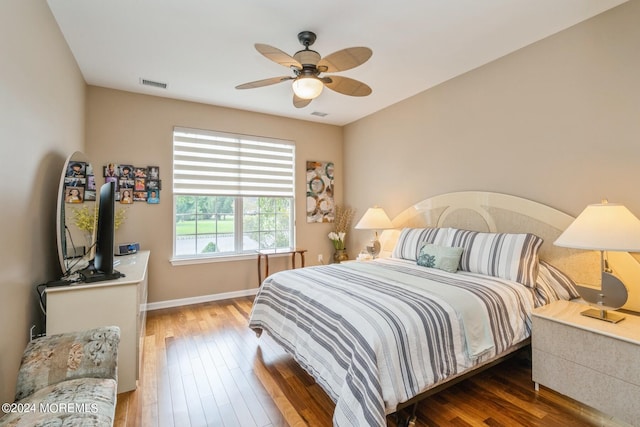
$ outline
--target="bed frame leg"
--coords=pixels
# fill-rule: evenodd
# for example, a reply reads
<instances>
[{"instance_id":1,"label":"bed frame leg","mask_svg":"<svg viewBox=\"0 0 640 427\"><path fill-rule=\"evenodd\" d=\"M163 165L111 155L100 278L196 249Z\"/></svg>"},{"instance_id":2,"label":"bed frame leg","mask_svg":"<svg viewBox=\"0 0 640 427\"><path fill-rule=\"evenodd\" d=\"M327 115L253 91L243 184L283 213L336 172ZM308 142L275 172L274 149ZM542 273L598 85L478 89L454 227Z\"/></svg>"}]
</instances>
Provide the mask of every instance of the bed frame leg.
<instances>
[{"instance_id":1,"label":"bed frame leg","mask_svg":"<svg viewBox=\"0 0 640 427\"><path fill-rule=\"evenodd\" d=\"M411 415L407 418L407 422L406 426L409 427L415 427L417 417L416 414L418 403L414 403L412 406Z\"/></svg>"},{"instance_id":2,"label":"bed frame leg","mask_svg":"<svg viewBox=\"0 0 640 427\"><path fill-rule=\"evenodd\" d=\"M414 403L412 406L410 415L403 417L398 413L396 413L397 427L415 427L417 418L416 413L418 404Z\"/></svg>"}]
</instances>

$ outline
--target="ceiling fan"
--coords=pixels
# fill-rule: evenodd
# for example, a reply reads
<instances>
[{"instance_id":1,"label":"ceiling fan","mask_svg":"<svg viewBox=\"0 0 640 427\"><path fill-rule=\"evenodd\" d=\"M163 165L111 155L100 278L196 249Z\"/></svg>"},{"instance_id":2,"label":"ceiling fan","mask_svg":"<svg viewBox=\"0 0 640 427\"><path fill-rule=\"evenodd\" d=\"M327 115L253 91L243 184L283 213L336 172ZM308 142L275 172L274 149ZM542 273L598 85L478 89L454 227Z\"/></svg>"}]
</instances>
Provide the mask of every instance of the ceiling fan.
<instances>
[{"instance_id":1,"label":"ceiling fan","mask_svg":"<svg viewBox=\"0 0 640 427\"><path fill-rule=\"evenodd\" d=\"M303 31L298 34L298 41L304 46L304 50L297 51L292 57L279 49L268 45L255 43L256 50L268 59L293 70L294 76L281 76L250 82L236 86L236 89L245 89L256 88L292 80L294 107L301 108L307 106L312 100L320 95L324 86L339 93L351 96L366 96L372 93L372 89L367 85L357 80L346 77L332 75L328 76L320 76L321 73L345 71L358 66L367 61L372 56L372 50L366 47L353 47L340 50L322 58L318 52L308 49L316 41L316 34L310 31Z\"/></svg>"}]
</instances>

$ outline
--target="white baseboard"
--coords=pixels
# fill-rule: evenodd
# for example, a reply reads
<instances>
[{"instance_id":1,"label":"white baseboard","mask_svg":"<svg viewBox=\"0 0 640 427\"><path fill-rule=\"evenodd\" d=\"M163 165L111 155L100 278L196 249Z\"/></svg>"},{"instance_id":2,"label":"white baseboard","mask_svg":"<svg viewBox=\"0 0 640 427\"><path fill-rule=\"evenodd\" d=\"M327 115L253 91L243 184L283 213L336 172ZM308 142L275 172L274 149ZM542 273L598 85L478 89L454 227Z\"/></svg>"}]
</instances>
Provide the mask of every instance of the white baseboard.
<instances>
[{"instance_id":1,"label":"white baseboard","mask_svg":"<svg viewBox=\"0 0 640 427\"><path fill-rule=\"evenodd\" d=\"M147 303L147 311L176 307L195 304L213 301L216 301L235 298L256 295L258 288L245 290L206 295L194 297Z\"/></svg>"}]
</instances>

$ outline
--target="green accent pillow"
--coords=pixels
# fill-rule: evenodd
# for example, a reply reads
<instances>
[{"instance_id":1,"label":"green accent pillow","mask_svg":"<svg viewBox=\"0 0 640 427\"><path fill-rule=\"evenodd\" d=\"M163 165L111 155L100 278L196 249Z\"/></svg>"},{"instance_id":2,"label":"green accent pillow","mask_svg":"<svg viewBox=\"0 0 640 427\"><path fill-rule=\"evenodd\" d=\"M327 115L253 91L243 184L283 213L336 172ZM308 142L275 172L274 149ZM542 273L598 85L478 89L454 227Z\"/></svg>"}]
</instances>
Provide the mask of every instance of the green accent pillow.
<instances>
[{"instance_id":1,"label":"green accent pillow","mask_svg":"<svg viewBox=\"0 0 640 427\"><path fill-rule=\"evenodd\" d=\"M417 260L417 264L426 267L440 269L448 272L455 273L458 269L461 257L464 249L460 247L455 247L441 246L433 244L424 244L421 248Z\"/></svg>"}]
</instances>

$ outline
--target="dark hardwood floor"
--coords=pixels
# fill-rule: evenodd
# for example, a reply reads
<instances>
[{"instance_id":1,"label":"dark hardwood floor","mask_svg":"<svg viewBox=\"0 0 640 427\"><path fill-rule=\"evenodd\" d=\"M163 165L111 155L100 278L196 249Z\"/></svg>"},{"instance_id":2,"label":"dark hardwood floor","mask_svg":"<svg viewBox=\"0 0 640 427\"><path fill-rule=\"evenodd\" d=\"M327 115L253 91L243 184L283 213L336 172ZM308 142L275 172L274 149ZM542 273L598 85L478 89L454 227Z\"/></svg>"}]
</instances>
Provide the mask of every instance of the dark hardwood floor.
<instances>
[{"instance_id":1,"label":"dark hardwood floor","mask_svg":"<svg viewBox=\"0 0 640 427\"><path fill-rule=\"evenodd\" d=\"M240 298L229 300L148 312L142 370L138 390L118 395L115 426L243 426L330 426L334 404L316 383L265 333L258 339L246 325L253 298ZM527 350L518 356L422 401L418 406L416 426L621 426L609 417L542 387L539 392L534 392ZM394 418L388 417L388 426L395 426Z\"/></svg>"}]
</instances>

